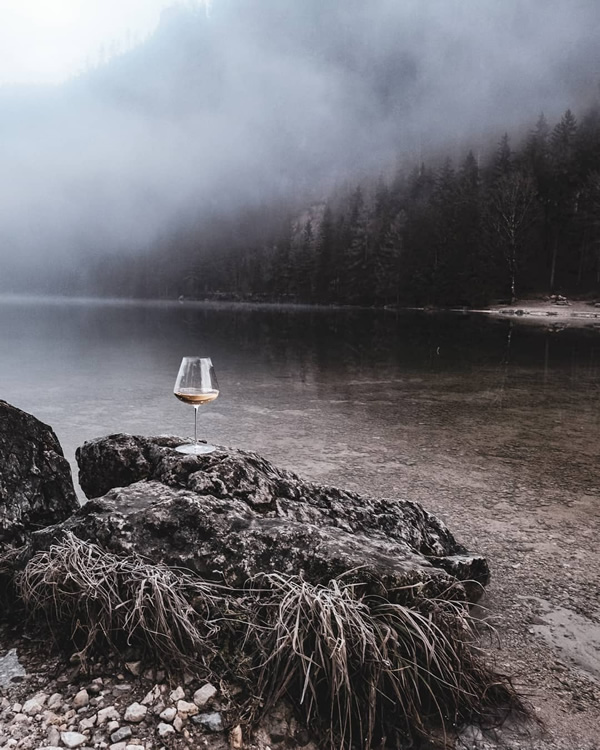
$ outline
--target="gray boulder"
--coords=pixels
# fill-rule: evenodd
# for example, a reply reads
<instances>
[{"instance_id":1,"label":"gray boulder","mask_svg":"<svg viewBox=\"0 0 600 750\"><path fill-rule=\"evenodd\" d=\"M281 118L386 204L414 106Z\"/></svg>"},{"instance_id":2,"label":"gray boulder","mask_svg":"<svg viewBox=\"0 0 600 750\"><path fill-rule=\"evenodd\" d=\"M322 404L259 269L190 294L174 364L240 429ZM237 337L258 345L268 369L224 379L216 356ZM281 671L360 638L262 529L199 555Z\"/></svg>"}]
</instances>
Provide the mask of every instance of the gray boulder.
<instances>
[{"instance_id":1,"label":"gray boulder","mask_svg":"<svg viewBox=\"0 0 600 750\"><path fill-rule=\"evenodd\" d=\"M33 531L68 518L79 506L73 486L70 468L55 434L51 428L25 412L0 400L0 550L25 543Z\"/></svg>"},{"instance_id":2,"label":"gray boulder","mask_svg":"<svg viewBox=\"0 0 600 750\"><path fill-rule=\"evenodd\" d=\"M456 583L456 596L477 600L490 574L484 558L466 553L444 524L416 503L399 499L376 499L309 482L288 471L278 469L257 454L225 448L203 456L183 455L172 449L183 440L171 437L146 437L117 434L85 443L77 452L82 487L91 500L66 522L37 534L33 547L42 548L67 531L118 554L138 553L153 561L188 568L204 578L240 587L250 577L262 572L301 573L312 583L326 583L332 578L351 571L351 579L377 587L381 583L388 591L418 584L418 592L436 595Z\"/></svg>"}]
</instances>

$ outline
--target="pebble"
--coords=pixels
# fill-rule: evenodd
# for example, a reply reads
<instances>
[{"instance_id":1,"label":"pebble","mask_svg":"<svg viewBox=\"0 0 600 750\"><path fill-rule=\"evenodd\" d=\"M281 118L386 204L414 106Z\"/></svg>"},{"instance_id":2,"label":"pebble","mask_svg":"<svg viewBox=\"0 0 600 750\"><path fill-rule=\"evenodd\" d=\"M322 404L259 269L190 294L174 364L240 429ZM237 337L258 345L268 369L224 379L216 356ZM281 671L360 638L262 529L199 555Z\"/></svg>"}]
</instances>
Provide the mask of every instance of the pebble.
<instances>
[{"instance_id":1,"label":"pebble","mask_svg":"<svg viewBox=\"0 0 600 750\"><path fill-rule=\"evenodd\" d=\"M130 673L134 676L139 676L141 673L141 661L136 661L132 662L125 662L125 666Z\"/></svg>"},{"instance_id":2,"label":"pebble","mask_svg":"<svg viewBox=\"0 0 600 750\"><path fill-rule=\"evenodd\" d=\"M60 733L56 727L51 727L48 731L47 735L47 739L50 746L58 746L60 742Z\"/></svg>"},{"instance_id":3,"label":"pebble","mask_svg":"<svg viewBox=\"0 0 600 750\"><path fill-rule=\"evenodd\" d=\"M33 698L26 701L23 705L21 710L24 714L32 716L41 713L42 709L42 705L38 702L36 698Z\"/></svg>"},{"instance_id":4,"label":"pebble","mask_svg":"<svg viewBox=\"0 0 600 750\"><path fill-rule=\"evenodd\" d=\"M133 723L138 723L142 721L146 716L147 710L146 706L136 702L135 702L126 709L124 716L125 721Z\"/></svg>"},{"instance_id":5,"label":"pebble","mask_svg":"<svg viewBox=\"0 0 600 750\"><path fill-rule=\"evenodd\" d=\"M173 726L176 731L181 732L181 729L182 731L184 725L184 721L181 716L177 715L174 720L173 722Z\"/></svg>"},{"instance_id":6,"label":"pebble","mask_svg":"<svg viewBox=\"0 0 600 750\"><path fill-rule=\"evenodd\" d=\"M75 696L72 702L73 708L78 709L82 708L88 705L89 701L89 695L86 689L81 689Z\"/></svg>"},{"instance_id":7,"label":"pebble","mask_svg":"<svg viewBox=\"0 0 600 750\"><path fill-rule=\"evenodd\" d=\"M222 731L223 727L221 714L217 712L210 713L199 714L193 717L192 722L203 726L210 731L217 732Z\"/></svg>"},{"instance_id":8,"label":"pebble","mask_svg":"<svg viewBox=\"0 0 600 750\"><path fill-rule=\"evenodd\" d=\"M155 685L152 690L148 692L141 702L144 705L149 705L155 702L160 697L161 693L159 685Z\"/></svg>"},{"instance_id":9,"label":"pebble","mask_svg":"<svg viewBox=\"0 0 600 750\"><path fill-rule=\"evenodd\" d=\"M78 675L71 670L69 680L61 682L57 677L51 686L62 692L32 693L11 704L10 693L0 697L0 750L51 750L55 748L62 750L163 750L175 739L187 747L203 747L208 741L202 738L201 731L219 732L223 730L222 714L208 708L199 716L200 710L219 694L217 688L207 682L194 692L193 680L186 675L175 689L167 684L155 684L140 702L136 700L138 693L127 695L134 687L121 678L119 682L98 678L75 686ZM229 742L230 750L243 750L240 727L230 733ZM141 662L127 662L128 673L141 675Z\"/></svg>"},{"instance_id":10,"label":"pebble","mask_svg":"<svg viewBox=\"0 0 600 750\"><path fill-rule=\"evenodd\" d=\"M123 693L128 692L132 690L132 688L131 684L127 683L121 683L114 686L113 691L114 695L119 695Z\"/></svg>"},{"instance_id":11,"label":"pebble","mask_svg":"<svg viewBox=\"0 0 600 750\"><path fill-rule=\"evenodd\" d=\"M229 737L229 741L231 750L240 750L243 746L243 739L242 730L240 725L237 725L231 729Z\"/></svg>"},{"instance_id":12,"label":"pebble","mask_svg":"<svg viewBox=\"0 0 600 750\"><path fill-rule=\"evenodd\" d=\"M39 693L35 695L23 704L23 708L21 710L24 714L28 714L31 716L33 716L40 713L40 711L45 704L48 699L47 693ZM32 709L26 710L29 707L34 707L32 706L39 707L39 710L33 712Z\"/></svg>"},{"instance_id":13,"label":"pebble","mask_svg":"<svg viewBox=\"0 0 600 750\"><path fill-rule=\"evenodd\" d=\"M71 732L67 731L61 733L61 741L66 747L71 749L76 748L82 745L87 741L87 737L81 733L75 732Z\"/></svg>"},{"instance_id":14,"label":"pebble","mask_svg":"<svg viewBox=\"0 0 600 750\"><path fill-rule=\"evenodd\" d=\"M98 711L97 716L97 721L99 726L101 726L109 721L119 720L120 716L118 712L115 707L111 705Z\"/></svg>"},{"instance_id":15,"label":"pebble","mask_svg":"<svg viewBox=\"0 0 600 750\"><path fill-rule=\"evenodd\" d=\"M47 708L51 710L58 709L62 707L63 701L62 697L60 693L53 693L49 698L47 702Z\"/></svg>"},{"instance_id":16,"label":"pebble","mask_svg":"<svg viewBox=\"0 0 600 750\"><path fill-rule=\"evenodd\" d=\"M79 723L78 728L80 732L84 732L84 731L92 729L96 723L97 719L97 715L95 713L93 716L86 718L82 719Z\"/></svg>"},{"instance_id":17,"label":"pebble","mask_svg":"<svg viewBox=\"0 0 600 750\"><path fill-rule=\"evenodd\" d=\"M173 703L177 703L180 699L181 700L185 697L185 693L184 689L180 686L179 686L169 694L170 699Z\"/></svg>"},{"instance_id":18,"label":"pebble","mask_svg":"<svg viewBox=\"0 0 600 750\"><path fill-rule=\"evenodd\" d=\"M217 693L217 690L212 684L208 683L199 689L194 693L193 700L196 706L200 708L204 707Z\"/></svg>"},{"instance_id":19,"label":"pebble","mask_svg":"<svg viewBox=\"0 0 600 750\"><path fill-rule=\"evenodd\" d=\"M187 702L183 700L179 700L177 703L177 713L182 719L186 719L198 713L200 708L194 703Z\"/></svg>"},{"instance_id":20,"label":"pebble","mask_svg":"<svg viewBox=\"0 0 600 750\"><path fill-rule=\"evenodd\" d=\"M163 710L159 715L162 720L168 723L172 723L177 715L177 710L173 707L168 707Z\"/></svg>"},{"instance_id":21,"label":"pebble","mask_svg":"<svg viewBox=\"0 0 600 750\"><path fill-rule=\"evenodd\" d=\"M54 712L50 710L44 710L41 715L41 720L46 724L58 724L62 723L62 717L60 717Z\"/></svg>"},{"instance_id":22,"label":"pebble","mask_svg":"<svg viewBox=\"0 0 600 750\"><path fill-rule=\"evenodd\" d=\"M108 742L104 741L107 739L104 732L101 730L97 730L93 735L90 744L94 745L96 748L103 747L105 748L108 747Z\"/></svg>"},{"instance_id":23,"label":"pebble","mask_svg":"<svg viewBox=\"0 0 600 750\"><path fill-rule=\"evenodd\" d=\"M172 725L162 722L158 724L157 731L160 737L163 738L175 733L175 730Z\"/></svg>"},{"instance_id":24,"label":"pebble","mask_svg":"<svg viewBox=\"0 0 600 750\"><path fill-rule=\"evenodd\" d=\"M119 743L125 740L130 738L132 735L132 731L129 726L125 726L120 728L111 734L110 737L112 743Z\"/></svg>"}]
</instances>

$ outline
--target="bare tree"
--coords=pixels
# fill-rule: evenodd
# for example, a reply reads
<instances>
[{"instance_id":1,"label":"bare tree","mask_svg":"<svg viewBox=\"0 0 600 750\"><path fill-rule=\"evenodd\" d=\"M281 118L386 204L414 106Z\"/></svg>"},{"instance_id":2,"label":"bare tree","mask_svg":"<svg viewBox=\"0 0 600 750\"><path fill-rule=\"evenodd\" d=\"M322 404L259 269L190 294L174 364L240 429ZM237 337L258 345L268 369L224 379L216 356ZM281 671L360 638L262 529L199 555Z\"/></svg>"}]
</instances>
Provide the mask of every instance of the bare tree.
<instances>
[{"instance_id":1,"label":"bare tree","mask_svg":"<svg viewBox=\"0 0 600 750\"><path fill-rule=\"evenodd\" d=\"M501 253L508 265L510 286L511 302L516 299L516 287L518 271L526 246L529 230L535 220L537 211L537 203L535 185L530 175L517 171L511 171L498 177L490 188L484 220L485 229L492 247Z\"/></svg>"}]
</instances>

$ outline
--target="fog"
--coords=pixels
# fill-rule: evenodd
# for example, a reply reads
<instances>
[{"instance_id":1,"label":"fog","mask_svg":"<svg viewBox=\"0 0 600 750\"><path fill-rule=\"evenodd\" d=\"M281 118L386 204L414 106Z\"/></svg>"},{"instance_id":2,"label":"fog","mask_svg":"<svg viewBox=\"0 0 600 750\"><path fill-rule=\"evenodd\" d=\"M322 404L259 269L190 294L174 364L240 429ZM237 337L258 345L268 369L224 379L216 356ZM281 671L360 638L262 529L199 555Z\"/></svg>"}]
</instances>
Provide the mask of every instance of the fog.
<instances>
[{"instance_id":1,"label":"fog","mask_svg":"<svg viewBox=\"0 0 600 750\"><path fill-rule=\"evenodd\" d=\"M165 11L155 32L142 44L63 84L54 86L6 86L0 89L0 215L1 291L33 291L42 287L59 289L64 268L85 268L85 258L143 251L183 222L227 218L243 208L291 198L297 203L318 199L334 185L351 176L391 169L402 158L422 159L444 150L456 156L466 146L484 149L508 130L517 134L533 124L542 110L552 123L568 106L576 111L595 97L600 76L600 55L594 35L600 20L600 5L591 0L310 0L214 0L208 15L203 4L187 3Z\"/></svg>"}]
</instances>

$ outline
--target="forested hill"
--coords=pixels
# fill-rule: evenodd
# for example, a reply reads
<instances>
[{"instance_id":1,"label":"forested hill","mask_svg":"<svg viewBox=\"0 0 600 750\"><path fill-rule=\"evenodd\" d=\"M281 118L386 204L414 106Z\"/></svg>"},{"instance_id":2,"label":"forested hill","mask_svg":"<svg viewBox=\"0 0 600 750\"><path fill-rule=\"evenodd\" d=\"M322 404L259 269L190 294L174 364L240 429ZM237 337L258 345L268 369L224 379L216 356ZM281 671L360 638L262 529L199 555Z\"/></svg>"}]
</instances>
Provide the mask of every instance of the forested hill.
<instances>
[{"instance_id":1,"label":"forested hill","mask_svg":"<svg viewBox=\"0 0 600 750\"><path fill-rule=\"evenodd\" d=\"M568 109L557 123L550 125L542 114L527 136L513 148L508 134L482 159L471 151L456 165L448 158L435 165L422 163L398 169L391 179L382 176L342 187L302 210L279 203L239 214L217 230L214 225L178 231L156 246L150 255L110 270L98 268L91 291L114 291L131 296L248 299L368 305L478 305L535 293L600 294L600 108L592 107L577 118Z\"/></svg>"},{"instance_id":2,"label":"forested hill","mask_svg":"<svg viewBox=\"0 0 600 750\"><path fill-rule=\"evenodd\" d=\"M0 189L1 291L167 297L233 296L351 304L468 304L510 294L513 276L517 295L526 290L589 291L596 282L594 207L597 140L595 105L600 54L595 32L600 21L600 4L587 0L573 5L562 0L477 0L406 0L215 0L208 16L204 5L189 1L166 11L156 32L136 47L104 57L97 66L60 87L1 90ZM543 110L549 122L534 123ZM578 118L562 114L570 105ZM505 129L512 137L497 145Z\"/></svg>"}]
</instances>

